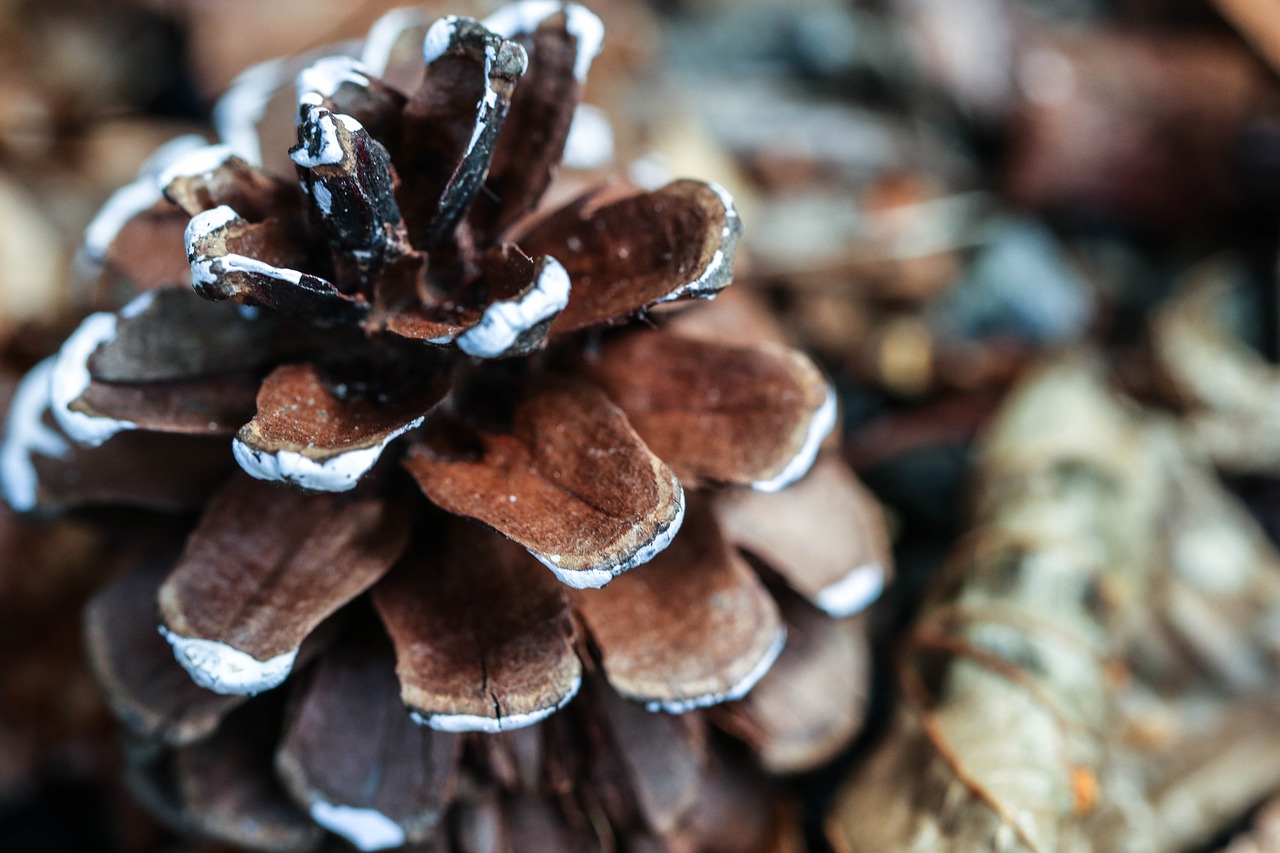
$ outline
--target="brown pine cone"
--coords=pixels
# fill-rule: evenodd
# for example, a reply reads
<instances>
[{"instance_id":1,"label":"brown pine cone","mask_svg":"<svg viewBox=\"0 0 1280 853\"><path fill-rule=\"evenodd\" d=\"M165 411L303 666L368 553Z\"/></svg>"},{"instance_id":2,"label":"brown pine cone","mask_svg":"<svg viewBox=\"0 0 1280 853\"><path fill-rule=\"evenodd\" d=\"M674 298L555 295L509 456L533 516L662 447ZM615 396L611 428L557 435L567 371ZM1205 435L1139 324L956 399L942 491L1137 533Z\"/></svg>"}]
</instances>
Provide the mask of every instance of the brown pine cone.
<instances>
[{"instance_id":1,"label":"brown pine cone","mask_svg":"<svg viewBox=\"0 0 1280 853\"><path fill-rule=\"evenodd\" d=\"M740 223L727 192L689 179L650 192L610 184L554 211L537 207L563 151L585 74L603 36L599 21L580 5L533 1L503 9L485 21L444 17L424 31L404 15L375 26L361 63L346 56L318 59L298 73L296 184L259 166L284 65L267 65L242 78L217 108L223 144L170 143L104 209L85 240L107 291L137 294L119 312L94 314L19 388L0 462L5 497L20 511L103 503L202 513L179 553L155 558L104 592L89 610L90 655L119 717L146 741L133 762L154 806L214 836L261 849L299 849L319 842L312 820L369 850L425 840L450 808L452 850L470 813L493 801L506 821L553 820L664 844L694 824L706 799L761 796L760 783L721 784L702 719L648 716L613 694L674 715L730 701L710 715L779 772L803 769L831 757L859 728L865 684L865 634L855 614L877 597L891 566L880 508L839 461L818 454L837 417L833 392L811 361L763 333L734 336L734 321L627 324L661 303L714 296L729 284ZM489 766L494 733L553 743L543 771L516 785ZM691 765L675 791L648 792L643 763L674 750ZM419 38L426 66L412 95L402 92L405 41ZM758 849L771 824L735 846L692 840L685 849ZM253 834L278 818L296 829L289 842ZM298 671L290 692L247 701ZM619 727L652 730L640 751ZM572 710L518 736L565 705L583 689Z\"/></svg>"}]
</instances>

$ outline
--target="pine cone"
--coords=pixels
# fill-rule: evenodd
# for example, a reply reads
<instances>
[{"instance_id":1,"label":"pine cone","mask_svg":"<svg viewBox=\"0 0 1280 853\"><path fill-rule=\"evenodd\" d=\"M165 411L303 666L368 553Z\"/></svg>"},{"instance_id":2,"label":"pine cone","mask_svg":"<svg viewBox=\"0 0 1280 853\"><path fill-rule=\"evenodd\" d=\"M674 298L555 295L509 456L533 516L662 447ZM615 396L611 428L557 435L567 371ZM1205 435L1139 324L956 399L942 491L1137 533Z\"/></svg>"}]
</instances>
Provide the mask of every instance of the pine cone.
<instances>
[{"instance_id":1,"label":"pine cone","mask_svg":"<svg viewBox=\"0 0 1280 853\"><path fill-rule=\"evenodd\" d=\"M582 834L597 814L634 849L684 833L691 850L730 802L761 797L763 781L747 773L739 790L716 780L722 751L702 716L648 716L622 699L674 714L741 699L780 661L758 691L712 715L777 770L800 770L833 755L860 725L866 642L855 614L877 596L890 566L880 509L838 460L818 454L837 417L833 392L810 361L777 341L712 332L698 322L627 324L661 303L714 296L730 283L740 223L727 192L687 179L650 192L609 184L557 210L538 209L564 147L584 77L603 35L598 19L578 5L526 1L486 19L441 18L420 37L427 68L412 96L400 91L405 33L376 26L363 58L321 58L298 73L296 183L254 165L270 135L257 123L283 73L279 64L248 73L217 107L223 144L170 143L106 207L86 237L109 290L136 294L121 311L94 314L20 388L3 451L4 495L19 510L101 503L202 511L178 553L163 552L104 592L89 610L90 655L117 715L146 741L132 762L153 806L212 835L260 849L301 849L319 842L315 822L370 850L424 840L452 808L441 849L487 849L465 841L467 820L531 821ZM511 775L503 750L547 750L525 777ZM689 769L673 783L656 757L679 754ZM247 701L305 667L291 690ZM713 849L759 849L767 824L740 843ZM582 690L571 710L519 735L564 706Z\"/></svg>"}]
</instances>

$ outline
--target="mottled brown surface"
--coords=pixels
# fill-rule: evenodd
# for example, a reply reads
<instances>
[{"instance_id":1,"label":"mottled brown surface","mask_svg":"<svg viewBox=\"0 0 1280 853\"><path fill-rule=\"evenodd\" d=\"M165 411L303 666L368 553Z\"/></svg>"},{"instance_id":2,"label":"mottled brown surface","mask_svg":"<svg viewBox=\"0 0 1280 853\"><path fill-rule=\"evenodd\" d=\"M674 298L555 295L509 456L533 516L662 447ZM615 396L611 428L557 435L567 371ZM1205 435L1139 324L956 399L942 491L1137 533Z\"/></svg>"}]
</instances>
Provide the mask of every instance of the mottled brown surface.
<instances>
[{"instance_id":1,"label":"mottled brown surface","mask_svg":"<svg viewBox=\"0 0 1280 853\"><path fill-rule=\"evenodd\" d=\"M828 386L820 371L803 354L779 345L729 346L683 338L652 330L633 333L604 345L597 356L587 358L586 371L624 412L645 443L686 482L693 484L708 481L748 483L770 479L780 473L805 445L814 416L825 402Z\"/></svg>"},{"instance_id":2,"label":"mottled brown surface","mask_svg":"<svg viewBox=\"0 0 1280 853\"><path fill-rule=\"evenodd\" d=\"M211 499L180 560L158 594L164 624L179 635L221 641L262 661L296 649L319 623L379 579L402 552L410 534L405 509L365 494L309 496L237 475Z\"/></svg>"},{"instance_id":3,"label":"mottled brown surface","mask_svg":"<svg viewBox=\"0 0 1280 853\"><path fill-rule=\"evenodd\" d=\"M430 410L444 394L444 386L433 384L389 403L366 398L341 400L327 387L315 365L295 364L278 367L263 382L257 398L258 414L238 433L239 440L252 449L268 453L289 450L319 461L344 453L374 446Z\"/></svg>"},{"instance_id":4,"label":"mottled brown surface","mask_svg":"<svg viewBox=\"0 0 1280 853\"><path fill-rule=\"evenodd\" d=\"M670 470L639 440L622 413L597 390L578 386L550 386L532 392L518 407L509 433L477 433L478 453L462 453L433 436L412 448L404 463L430 499L447 510L481 520L535 552L568 571L619 565L655 539L678 514L680 488Z\"/></svg>"},{"instance_id":5,"label":"mottled brown surface","mask_svg":"<svg viewBox=\"0 0 1280 853\"><path fill-rule=\"evenodd\" d=\"M302 687L295 694L275 763L282 781L297 802L308 805L318 802L379 811L402 827L411 842L426 840L437 824L452 795L462 737L434 731L414 723L401 704L391 651L384 638L362 640L347 636L344 643L319 659L307 673Z\"/></svg>"},{"instance_id":6,"label":"mottled brown surface","mask_svg":"<svg viewBox=\"0 0 1280 853\"><path fill-rule=\"evenodd\" d=\"M786 579L787 583L810 600L860 567L881 567L886 581L892 576L893 564L888 531L880 504L835 454L824 454L806 476L783 492L772 494L741 489L724 491L715 502L716 515L728 540L762 560Z\"/></svg>"},{"instance_id":7,"label":"mottled brown surface","mask_svg":"<svg viewBox=\"0 0 1280 853\"><path fill-rule=\"evenodd\" d=\"M396 666L404 702L424 715L473 715L501 722L502 717L544 711L557 706L577 688L582 668L572 646L574 634L564 590L523 548L470 522L451 518L437 531L420 537L400 565L374 589L373 599L396 648Z\"/></svg>"},{"instance_id":8,"label":"mottled brown surface","mask_svg":"<svg viewBox=\"0 0 1280 853\"><path fill-rule=\"evenodd\" d=\"M174 658L173 649L156 630L156 594L172 562L154 558L99 592L85 610L86 647L89 661L113 712L131 731L175 745L190 743L212 734L224 716L248 697L217 694L197 686Z\"/></svg>"},{"instance_id":9,"label":"mottled brown surface","mask_svg":"<svg viewBox=\"0 0 1280 853\"><path fill-rule=\"evenodd\" d=\"M574 603L599 651L608 682L624 696L641 701L678 701L724 694L746 677L764 656L782 627L777 607L752 570L724 540L705 502L690 501L684 525L669 548L649 563L623 575L601 590L585 590L574 594Z\"/></svg>"},{"instance_id":10,"label":"mottled brown surface","mask_svg":"<svg viewBox=\"0 0 1280 853\"><path fill-rule=\"evenodd\" d=\"M724 242L726 214L722 201L707 185L696 181L677 181L653 192L639 192L617 200L616 188L586 195L575 202L540 219L516 236L516 241L531 255L550 255L562 263L569 274L572 288L569 304L552 329L560 334L629 317L700 277Z\"/></svg>"}]
</instances>

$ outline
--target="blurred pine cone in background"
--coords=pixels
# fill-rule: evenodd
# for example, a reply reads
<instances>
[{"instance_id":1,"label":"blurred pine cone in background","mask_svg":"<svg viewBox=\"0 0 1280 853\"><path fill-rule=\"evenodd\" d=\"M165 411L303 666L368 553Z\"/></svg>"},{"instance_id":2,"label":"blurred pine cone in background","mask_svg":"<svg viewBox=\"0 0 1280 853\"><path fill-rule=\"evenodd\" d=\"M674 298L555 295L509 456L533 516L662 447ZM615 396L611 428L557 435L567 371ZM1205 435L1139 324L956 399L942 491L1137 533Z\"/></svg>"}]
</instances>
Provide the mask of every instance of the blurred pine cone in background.
<instances>
[{"instance_id":1,"label":"blurred pine cone in background","mask_svg":"<svg viewBox=\"0 0 1280 853\"><path fill-rule=\"evenodd\" d=\"M666 303L713 297L730 283L741 224L727 191L685 179L649 191L611 182L561 207L539 207L566 146L583 82L604 34L599 19L577 4L522 2L484 19L394 14L376 24L360 54L271 63L242 76L215 109L221 143L185 137L165 145L107 205L86 233L85 256L99 265L99 293L127 304L92 316L18 387L2 451L4 497L21 512L109 506L175 513L172 536L152 535L138 566L99 594L86 615L90 658L115 712L136 737L128 752L131 781L148 805L180 827L253 849L313 849L328 829L365 850L428 842L438 849L790 850L795 820L762 773L807 770L836 754L860 728L867 681L865 625L852 617L878 596L891 567L881 509L823 442L836 424L835 396L818 369L739 303L674 313ZM296 71L294 175L277 174L271 108Z\"/></svg>"}]
</instances>

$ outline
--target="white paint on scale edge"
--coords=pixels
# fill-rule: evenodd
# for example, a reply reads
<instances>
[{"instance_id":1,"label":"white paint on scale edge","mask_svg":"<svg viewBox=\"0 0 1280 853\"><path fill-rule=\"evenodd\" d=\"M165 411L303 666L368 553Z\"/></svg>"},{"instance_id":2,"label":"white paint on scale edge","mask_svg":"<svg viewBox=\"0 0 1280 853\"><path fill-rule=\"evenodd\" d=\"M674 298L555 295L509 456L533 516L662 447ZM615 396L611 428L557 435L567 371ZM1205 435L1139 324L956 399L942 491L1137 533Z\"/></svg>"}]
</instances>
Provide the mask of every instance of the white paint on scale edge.
<instances>
[{"instance_id":1,"label":"white paint on scale edge","mask_svg":"<svg viewBox=\"0 0 1280 853\"><path fill-rule=\"evenodd\" d=\"M562 583L576 589L601 588L623 572L647 563L668 547L681 528L685 514L685 498L683 487L673 479L676 495L676 511L665 529L659 531L652 541L641 547L629 558L613 566L589 567L585 569L566 569L559 566L560 554L544 555L531 551L532 555L549 568Z\"/></svg>"},{"instance_id":2,"label":"white paint on scale edge","mask_svg":"<svg viewBox=\"0 0 1280 853\"><path fill-rule=\"evenodd\" d=\"M518 340L520 335L557 314L567 306L570 292L569 277L563 266L553 258L547 257L533 287L516 299L505 301L496 301L487 307L479 322L457 338L457 346L468 355L480 358L497 358L509 350Z\"/></svg>"},{"instance_id":3,"label":"white paint on scale edge","mask_svg":"<svg viewBox=\"0 0 1280 853\"><path fill-rule=\"evenodd\" d=\"M336 804L321 800L313 803L310 808L311 817L317 824L342 837L360 851L374 851L400 847L407 843L405 830L393 820L375 809Z\"/></svg>"},{"instance_id":4,"label":"white paint on scale edge","mask_svg":"<svg viewBox=\"0 0 1280 853\"><path fill-rule=\"evenodd\" d=\"M414 722L439 731L453 733L476 732L491 734L527 727L543 720L562 708L577 695L581 687L582 678L580 672L566 693L555 705L526 713L494 717L465 714L424 714L418 711L411 711L411 717Z\"/></svg>"},{"instance_id":5,"label":"white paint on scale edge","mask_svg":"<svg viewBox=\"0 0 1280 853\"><path fill-rule=\"evenodd\" d=\"M664 712L674 714L681 714L700 708L741 699L766 675L776 661L785 646L787 632L785 626L780 626L773 640L761 658L742 679L722 693L710 693L678 700L657 700L646 703L646 709L652 712Z\"/></svg>"},{"instance_id":6,"label":"white paint on scale edge","mask_svg":"<svg viewBox=\"0 0 1280 853\"><path fill-rule=\"evenodd\" d=\"M11 403L3 440L0 446L0 490L11 508L18 512L26 512L36 508L39 479L32 458L36 454L53 458L65 458L71 447L61 435L43 422L43 416L50 406L50 382L55 358L50 356L32 368L19 384Z\"/></svg>"},{"instance_id":7,"label":"white paint on scale edge","mask_svg":"<svg viewBox=\"0 0 1280 853\"><path fill-rule=\"evenodd\" d=\"M51 412L63 432L76 443L90 447L97 447L121 431L137 429L137 424L131 421L91 415L69 408L87 390L92 380L88 367L88 360L99 347L114 340L117 332L117 315L107 312L99 312L88 316L64 343L55 357L50 379Z\"/></svg>"},{"instance_id":8,"label":"white paint on scale edge","mask_svg":"<svg viewBox=\"0 0 1280 853\"><path fill-rule=\"evenodd\" d=\"M604 26L600 19L585 7L575 3L563 3L556 0L525 0L500 8L482 21L483 26L506 39L511 39L521 34L535 32L541 22L563 11L566 17L566 29L577 41L574 68L574 74L579 83L584 82L594 59L599 52L604 38Z\"/></svg>"},{"instance_id":9,"label":"white paint on scale edge","mask_svg":"<svg viewBox=\"0 0 1280 853\"><path fill-rule=\"evenodd\" d=\"M274 688L283 682L291 672L298 653L296 649L263 661L224 643L206 639L183 637L162 624L157 630L172 646L175 658L199 686L221 695L253 695Z\"/></svg>"},{"instance_id":10,"label":"white paint on scale edge","mask_svg":"<svg viewBox=\"0 0 1280 853\"><path fill-rule=\"evenodd\" d=\"M343 492L354 488L360 478L372 468L390 442L401 435L421 425L426 415L420 416L396 429L375 445L339 453L319 462L302 453L289 450L269 451L252 448L237 438L233 439L233 454L240 467L251 476L259 480L289 483L310 491L323 492Z\"/></svg>"},{"instance_id":11,"label":"white paint on scale edge","mask_svg":"<svg viewBox=\"0 0 1280 853\"><path fill-rule=\"evenodd\" d=\"M821 448L822 443L834 428L836 423L838 410L835 392L829 384L826 389L823 401L811 417L805 439L800 449L778 474L768 479L754 482L750 485L756 490L764 492L776 492L786 488L804 476L812 467Z\"/></svg>"},{"instance_id":12,"label":"white paint on scale edge","mask_svg":"<svg viewBox=\"0 0 1280 853\"><path fill-rule=\"evenodd\" d=\"M885 577L884 567L878 563L867 563L856 567L840 580L820 590L814 598L814 603L825 612L834 618L843 618L862 611L879 598L884 589Z\"/></svg>"}]
</instances>

